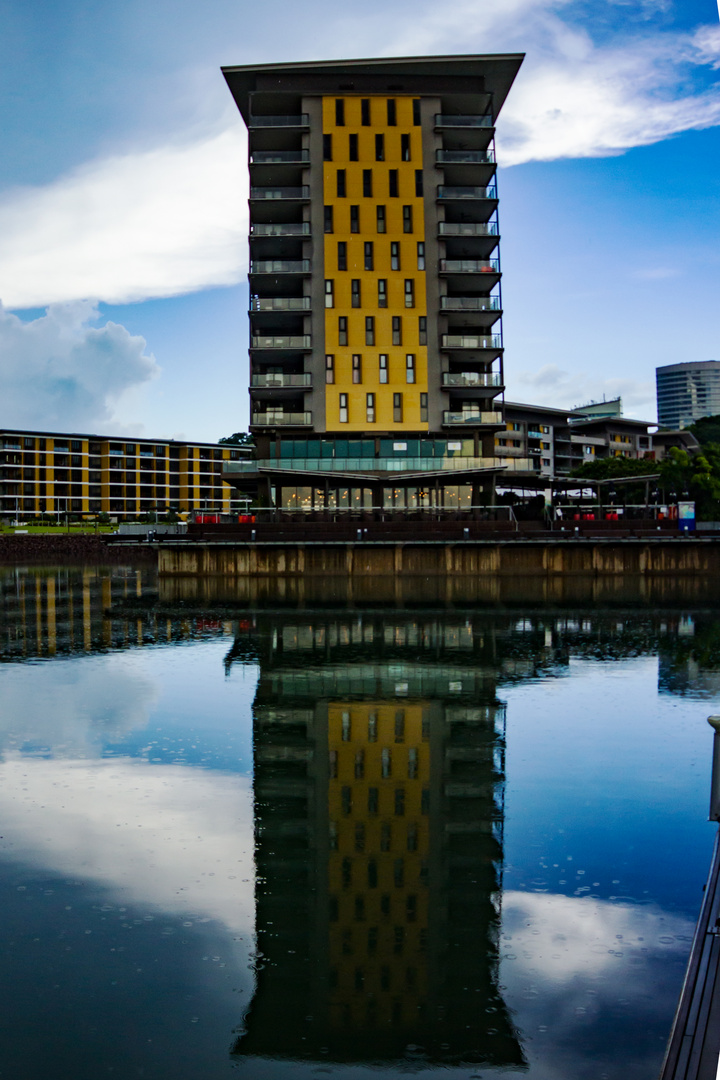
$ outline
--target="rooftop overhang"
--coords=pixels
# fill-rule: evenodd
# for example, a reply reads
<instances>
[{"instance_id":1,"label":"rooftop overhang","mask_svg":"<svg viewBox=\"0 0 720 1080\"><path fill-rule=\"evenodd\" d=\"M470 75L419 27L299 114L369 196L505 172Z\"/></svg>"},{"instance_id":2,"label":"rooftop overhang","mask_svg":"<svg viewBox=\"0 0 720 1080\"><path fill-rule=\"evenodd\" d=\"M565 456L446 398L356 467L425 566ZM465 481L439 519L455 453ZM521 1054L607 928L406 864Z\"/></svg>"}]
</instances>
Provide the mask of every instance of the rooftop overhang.
<instances>
[{"instance_id":1,"label":"rooftop overhang","mask_svg":"<svg viewBox=\"0 0 720 1080\"><path fill-rule=\"evenodd\" d=\"M379 483L396 485L405 482L417 483L440 479L448 483L467 482L475 477L484 477L506 471L507 466L502 465L483 468L476 468L464 470L438 470L414 472L405 471L397 472L359 472L319 470L306 470L277 467L261 467L255 472L232 473L223 475L223 480L230 485L241 486L237 481L251 482L261 478L268 478L287 483L300 483L312 486L318 481L330 480L336 485L351 482L356 483L375 484Z\"/></svg>"}]
</instances>

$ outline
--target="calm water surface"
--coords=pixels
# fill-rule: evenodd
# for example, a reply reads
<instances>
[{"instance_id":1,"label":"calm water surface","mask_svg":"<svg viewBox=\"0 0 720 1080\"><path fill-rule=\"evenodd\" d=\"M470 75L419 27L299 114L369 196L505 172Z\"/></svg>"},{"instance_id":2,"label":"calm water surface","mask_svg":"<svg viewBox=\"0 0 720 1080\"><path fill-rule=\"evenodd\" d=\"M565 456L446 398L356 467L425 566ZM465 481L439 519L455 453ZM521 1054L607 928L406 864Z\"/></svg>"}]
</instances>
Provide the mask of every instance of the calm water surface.
<instances>
[{"instance_id":1,"label":"calm water surface","mask_svg":"<svg viewBox=\"0 0 720 1080\"><path fill-rule=\"evenodd\" d=\"M697 606L474 607L421 605L417 596L301 607L289 598L264 605L199 600L161 591L147 569L0 569L0 904L0 1078L86 1080L107 1076L152 1080L393 1075L594 1080L638 1080L657 1076L679 992L715 834L707 819L712 736L704 718L717 709L720 692L720 617Z\"/></svg>"}]
</instances>

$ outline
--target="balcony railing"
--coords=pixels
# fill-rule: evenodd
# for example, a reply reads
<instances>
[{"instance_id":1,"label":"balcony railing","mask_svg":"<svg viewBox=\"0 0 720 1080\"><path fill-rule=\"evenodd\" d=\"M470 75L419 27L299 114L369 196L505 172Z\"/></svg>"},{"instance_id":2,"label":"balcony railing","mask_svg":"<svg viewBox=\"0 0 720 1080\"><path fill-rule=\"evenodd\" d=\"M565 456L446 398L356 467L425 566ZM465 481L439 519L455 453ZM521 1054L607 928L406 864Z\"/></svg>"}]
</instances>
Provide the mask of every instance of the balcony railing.
<instances>
[{"instance_id":1,"label":"balcony railing","mask_svg":"<svg viewBox=\"0 0 720 1080\"><path fill-rule=\"evenodd\" d=\"M307 350L311 349L311 335L271 336L259 335L261 336L253 336L251 340L251 347L254 349L264 349L287 350L294 349Z\"/></svg>"},{"instance_id":2,"label":"balcony railing","mask_svg":"<svg viewBox=\"0 0 720 1080\"><path fill-rule=\"evenodd\" d=\"M254 296L250 297L250 312L286 312L311 311L311 299L309 296L295 297L274 297L270 298Z\"/></svg>"},{"instance_id":3,"label":"balcony railing","mask_svg":"<svg viewBox=\"0 0 720 1080\"><path fill-rule=\"evenodd\" d=\"M301 222L297 223L256 223L252 225L251 234L251 238L260 237L308 236L309 236L311 231L309 222Z\"/></svg>"},{"instance_id":4,"label":"balcony railing","mask_svg":"<svg viewBox=\"0 0 720 1080\"><path fill-rule=\"evenodd\" d=\"M442 296L440 299L440 311L501 311L500 296L465 297L449 296Z\"/></svg>"},{"instance_id":5,"label":"balcony railing","mask_svg":"<svg viewBox=\"0 0 720 1080\"><path fill-rule=\"evenodd\" d=\"M312 385L312 377L311 373L299 373L295 374L277 373L265 373L251 375L251 387L256 388L310 388Z\"/></svg>"},{"instance_id":6,"label":"balcony railing","mask_svg":"<svg viewBox=\"0 0 720 1080\"><path fill-rule=\"evenodd\" d=\"M488 200L493 200L497 199L497 190L494 185L488 186L448 186L440 185L438 188L438 199Z\"/></svg>"},{"instance_id":7,"label":"balcony railing","mask_svg":"<svg viewBox=\"0 0 720 1080\"><path fill-rule=\"evenodd\" d=\"M437 164L495 164L495 159L494 150L490 149L482 150L444 150L436 150L436 160Z\"/></svg>"},{"instance_id":8,"label":"balcony railing","mask_svg":"<svg viewBox=\"0 0 720 1080\"><path fill-rule=\"evenodd\" d=\"M294 150L280 150L254 151L250 157L250 164L300 163L309 163L310 159L308 149L296 149Z\"/></svg>"},{"instance_id":9,"label":"balcony railing","mask_svg":"<svg viewBox=\"0 0 720 1080\"><path fill-rule=\"evenodd\" d=\"M309 114L301 114L297 115L254 115L250 117L248 127L253 128L276 127L309 127Z\"/></svg>"},{"instance_id":10,"label":"balcony railing","mask_svg":"<svg viewBox=\"0 0 720 1080\"><path fill-rule=\"evenodd\" d=\"M450 458L417 457L397 458L291 458L248 460L231 462L223 461L223 473L253 473L261 469L270 469L282 471L315 472L361 472L365 473L384 472L444 472L465 471L475 469L490 468L498 463L496 458L470 457L459 456Z\"/></svg>"},{"instance_id":11,"label":"balcony railing","mask_svg":"<svg viewBox=\"0 0 720 1080\"><path fill-rule=\"evenodd\" d=\"M304 259L302 260L251 260L250 265L250 274L310 273L310 260Z\"/></svg>"},{"instance_id":12,"label":"balcony railing","mask_svg":"<svg viewBox=\"0 0 720 1080\"><path fill-rule=\"evenodd\" d=\"M489 114L467 115L457 115L435 114L435 127L493 128L493 117Z\"/></svg>"},{"instance_id":13,"label":"balcony railing","mask_svg":"<svg viewBox=\"0 0 720 1080\"><path fill-rule=\"evenodd\" d=\"M489 259L481 260L465 259L461 260L451 259L442 259L439 263L439 268L440 272L453 273L500 273L500 265L498 259Z\"/></svg>"},{"instance_id":14,"label":"balcony railing","mask_svg":"<svg viewBox=\"0 0 720 1080\"><path fill-rule=\"evenodd\" d=\"M306 185L298 187L258 187L254 186L250 188L250 200L305 200L309 199L309 187Z\"/></svg>"},{"instance_id":15,"label":"balcony railing","mask_svg":"<svg viewBox=\"0 0 720 1080\"><path fill-rule=\"evenodd\" d=\"M504 423L502 413L495 411L480 412L460 411L443 411L443 426L464 426L495 425Z\"/></svg>"},{"instance_id":16,"label":"balcony railing","mask_svg":"<svg viewBox=\"0 0 720 1080\"><path fill-rule=\"evenodd\" d=\"M283 412L256 412L251 414L251 426L267 426L271 427L292 426L312 426L312 412L306 412L291 413Z\"/></svg>"},{"instance_id":17,"label":"balcony railing","mask_svg":"<svg viewBox=\"0 0 720 1080\"><path fill-rule=\"evenodd\" d=\"M441 349L468 349L472 350L483 349L497 349L502 347L502 338L500 334L486 335L467 335L443 334L441 337Z\"/></svg>"},{"instance_id":18,"label":"balcony railing","mask_svg":"<svg viewBox=\"0 0 720 1080\"><path fill-rule=\"evenodd\" d=\"M455 237L462 236L472 237L475 236L499 236L498 224L495 222L479 223L469 222L438 222L438 235Z\"/></svg>"},{"instance_id":19,"label":"balcony railing","mask_svg":"<svg viewBox=\"0 0 720 1080\"><path fill-rule=\"evenodd\" d=\"M442 385L451 388L456 387L461 388L484 387L500 387L502 384L500 373L495 372L489 373L465 372L444 372Z\"/></svg>"}]
</instances>

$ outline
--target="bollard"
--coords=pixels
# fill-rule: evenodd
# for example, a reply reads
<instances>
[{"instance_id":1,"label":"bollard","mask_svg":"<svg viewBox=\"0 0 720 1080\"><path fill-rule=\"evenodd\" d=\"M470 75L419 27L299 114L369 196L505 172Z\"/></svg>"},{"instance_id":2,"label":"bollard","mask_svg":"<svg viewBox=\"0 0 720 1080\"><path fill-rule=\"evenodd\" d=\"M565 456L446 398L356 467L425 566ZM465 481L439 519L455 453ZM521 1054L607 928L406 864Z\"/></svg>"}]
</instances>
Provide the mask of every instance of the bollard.
<instances>
[{"instance_id":1,"label":"bollard","mask_svg":"<svg viewBox=\"0 0 720 1080\"><path fill-rule=\"evenodd\" d=\"M469 530L468 526L463 528L464 537L465 539L469 538Z\"/></svg>"},{"instance_id":2,"label":"bollard","mask_svg":"<svg viewBox=\"0 0 720 1080\"><path fill-rule=\"evenodd\" d=\"M251 541L255 542L256 538L256 530L252 528L251 533Z\"/></svg>"},{"instance_id":3,"label":"bollard","mask_svg":"<svg viewBox=\"0 0 720 1080\"><path fill-rule=\"evenodd\" d=\"M361 540L362 536L362 530L358 527L356 537L358 541Z\"/></svg>"}]
</instances>

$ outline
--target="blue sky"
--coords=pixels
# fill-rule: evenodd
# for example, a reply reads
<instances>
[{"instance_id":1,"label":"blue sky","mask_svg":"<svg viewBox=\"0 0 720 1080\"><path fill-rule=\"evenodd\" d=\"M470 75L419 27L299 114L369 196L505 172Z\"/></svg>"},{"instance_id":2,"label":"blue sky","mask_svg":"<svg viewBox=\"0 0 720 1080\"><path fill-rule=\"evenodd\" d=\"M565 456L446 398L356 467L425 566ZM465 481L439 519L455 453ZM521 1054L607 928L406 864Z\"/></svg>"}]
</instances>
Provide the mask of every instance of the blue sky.
<instances>
[{"instance_id":1,"label":"blue sky","mask_svg":"<svg viewBox=\"0 0 720 1080\"><path fill-rule=\"evenodd\" d=\"M210 439L247 427L245 132L220 72L220 65L358 56L452 53L519 51L528 55L498 125L508 398L569 407L597 396L623 394L627 414L654 420L654 366L684 360L720 359L716 299L720 266L720 25L716 0L467 0L439 7L428 0L369 1L360 9L314 0L300 6L277 0L260 5L226 0L126 0L120 5L101 0L0 0L0 138L0 300L0 424Z\"/></svg>"}]
</instances>

